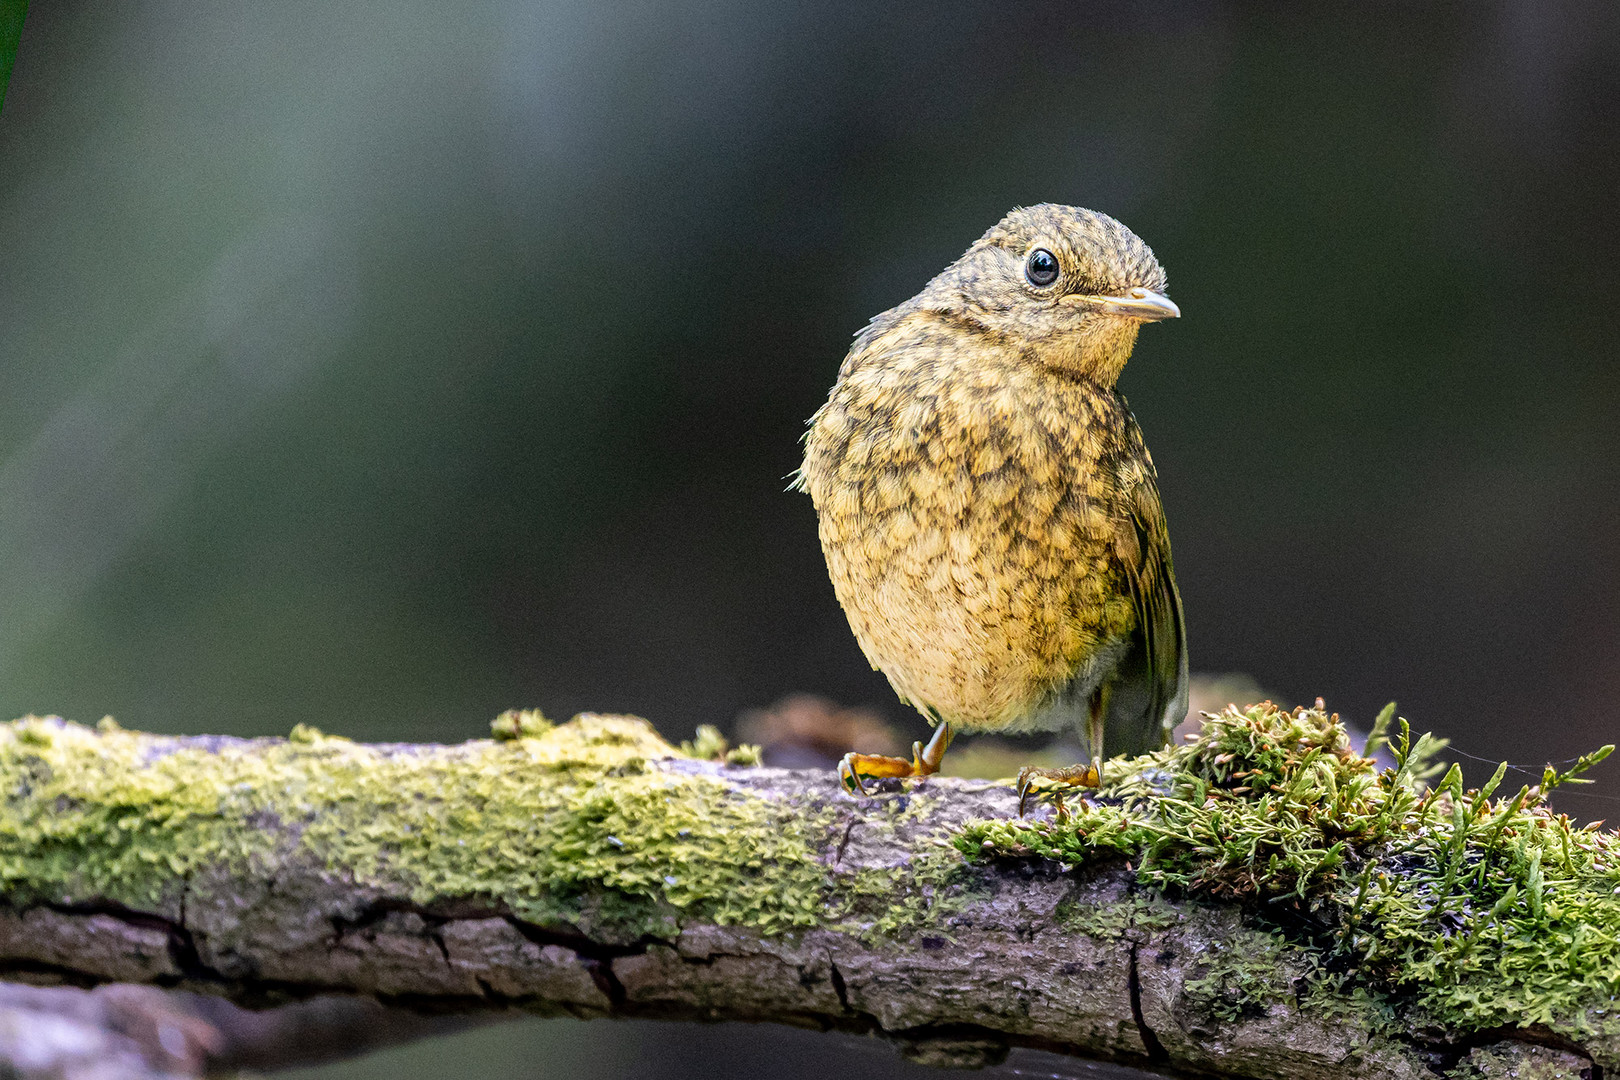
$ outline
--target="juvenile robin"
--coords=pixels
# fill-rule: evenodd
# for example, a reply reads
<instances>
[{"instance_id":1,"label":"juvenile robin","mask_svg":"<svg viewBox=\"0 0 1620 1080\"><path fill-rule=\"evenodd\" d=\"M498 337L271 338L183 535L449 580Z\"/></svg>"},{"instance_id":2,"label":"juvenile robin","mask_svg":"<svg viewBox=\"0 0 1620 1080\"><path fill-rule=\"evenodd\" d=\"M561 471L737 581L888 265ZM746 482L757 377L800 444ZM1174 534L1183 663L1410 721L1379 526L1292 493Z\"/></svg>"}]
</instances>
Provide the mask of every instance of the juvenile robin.
<instances>
[{"instance_id":1,"label":"juvenile robin","mask_svg":"<svg viewBox=\"0 0 1620 1080\"><path fill-rule=\"evenodd\" d=\"M1104 752L1137 754L1161 747L1187 710L1188 680L1183 618L1156 475L1139 427L1115 385L1143 323L1180 315L1165 293L1165 274L1146 243L1112 217L1076 207L1044 204L1012 211L910 300L877 316L855 338L826 404L812 416L797 484L812 496L832 583L863 651L901 697L937 726L927 745L914 744L911 759L850 753L839 764L844 785L864 795L867 779L934 774L955 732L1078 729L1090 761L1067 769L1023 769L1018 779L1021 814L1030 791L1098 786Z\"/></svg>"}]
</instances>

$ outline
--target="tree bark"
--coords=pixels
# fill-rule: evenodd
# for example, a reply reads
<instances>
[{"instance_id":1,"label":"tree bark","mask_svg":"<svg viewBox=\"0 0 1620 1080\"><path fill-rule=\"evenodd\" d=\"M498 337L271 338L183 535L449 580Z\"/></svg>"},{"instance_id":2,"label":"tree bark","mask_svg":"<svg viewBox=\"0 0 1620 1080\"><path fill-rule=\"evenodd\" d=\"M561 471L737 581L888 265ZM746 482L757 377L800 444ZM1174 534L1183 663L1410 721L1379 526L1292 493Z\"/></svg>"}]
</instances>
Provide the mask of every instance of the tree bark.
<instances>
[{"instance_id":1,"label":"tree bark","mask_svg":"<svg viewBox=\"0 0 1620 1080\"><path fill-rule=\"evenodd\" d=\"M33 719L0 728L0 881L0 977L85 988L129 982L203 992L256 1008L338 992L439 1015L525 1011L556 1016L763 1021L884 1036L913 1058L940 1065L980 1066L1019 1046L1161 1069L1238 1077L1580 1076L1614 1065L1610 1049L1531 1029L1459 1036L1370 1024L1355 1001L1313 1015L1290 991L1308 946L1275 949L1238 905L1168 899L1142 886L1119 859L1079 868L1015 858L969 864L948 842L966 821L1015 815L1014 792L995 783L931 778L905 793L857 801L827 772L731 766L681 755L635 718L586 716L553 729L536 718L507 726L519 738L452 745L361 745L300 728L290 740L161 737ZM1235 956L1271 989L1234 998L1228 977Z\"/></svg>"}]
</instances>

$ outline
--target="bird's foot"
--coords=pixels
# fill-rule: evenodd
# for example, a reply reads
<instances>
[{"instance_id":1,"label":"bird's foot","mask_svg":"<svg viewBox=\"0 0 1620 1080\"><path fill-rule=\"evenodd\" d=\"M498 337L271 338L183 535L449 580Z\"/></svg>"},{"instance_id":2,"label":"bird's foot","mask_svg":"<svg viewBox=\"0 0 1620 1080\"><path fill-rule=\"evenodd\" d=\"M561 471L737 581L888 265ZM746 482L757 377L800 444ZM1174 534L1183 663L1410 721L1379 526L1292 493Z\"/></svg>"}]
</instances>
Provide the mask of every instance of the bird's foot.
<instances>
[{"instance_id":1,"label":"bird's foot","mask_svg":"<svg viewBox=\"0 0 1620 1080\"><path fill-rule=\"evenodd\" d=\"M913 744L913 756L911 760L891 756L848 753L841 759L838 769L841 782L849 793L863 796L867 794L863 779L923 777L939 772L941 759L951 740L953 732L949 722L940 722L926 746L919 742Z\"/></svg>"},{"instance_id":2,"label":"bird's foot","mask_svg":"<svg viewBox=\"0 0 1620 1080\"><path fill-rule=\"evenodd\" d=\"M840 780L849 793L864 796L868 794L864 781L876 779L895 778L903 779L930 775L938 771L938 765L926 763L915 751L921 749L921 744L915 744L913 760L882 755L869 755L850 752L842 758L838 767Z\"/></svg>"},{"instance_id":3,"label":"bird's foot","mask_svg":"<svg viewBox=\"0 0 1620 1080\"><path fill-rule=\"evenodd\" d=\"M861 779L873 780L894 777L931 776L940 770L940 761L951 742L951 725L942 721L935 726L926 746L921 743L912 743L912 759L893 758L883 755L859 755L849 752L838 764L838 779L844 781L844 789L852 795L865 795L867 788Z\"/></svg>"},{"instance_id":4,"label":"bird's foot","mask_svg":"<svg viewBox=\"0 0 1620 1080\"><path fill-rule=\"evenodd\" d=\"M1058 820L1068 821L1068 812L1063 800L1063 793L1077 789L1096 788L1101 786L1100 762L1094 761L1087 765L1079 765L1063 768L1045 768L1025 767L1018 774L1016 785L1019 800L1018 815L1021 819L1025 814L1030 797L1051 796L1056 804Z\"/></svg>"}]
</instances>

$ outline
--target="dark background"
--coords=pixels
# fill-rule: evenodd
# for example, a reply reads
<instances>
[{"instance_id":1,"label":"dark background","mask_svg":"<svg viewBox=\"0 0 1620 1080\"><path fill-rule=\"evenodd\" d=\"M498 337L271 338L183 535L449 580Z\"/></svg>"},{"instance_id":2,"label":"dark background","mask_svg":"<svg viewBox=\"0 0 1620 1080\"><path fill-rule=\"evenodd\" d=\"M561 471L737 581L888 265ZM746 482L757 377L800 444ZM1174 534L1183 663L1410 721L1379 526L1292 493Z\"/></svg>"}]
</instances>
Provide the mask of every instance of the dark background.
<instances>
[{"instance_id":1,"label":"dark background","mask_svg":"<svg viewBox=\"0 0 1620 1080\"><path fill-rule=\"evenodd\" d=\"M1363 721L1387 701L1472 754L1540 767L1616 738L1620 677L1620 9L1607 0L1338 6L856 4L408 2L94 5L56 0L29 12L0 131L0 713L51 712L157 730L280 734L300 720L360 738L461 740L511 705L640 712L674 737L801 689L876 708L921 734L857 650L824 576L809 499L783 490L804 427L864 319L908 296L1015 203L1070 201L1117 215L1155 247L1185 318L1146 330L1123 382L1159 465L1196 672L1244 672L1287 700L1316 697ZM454 1060L484 1076L609 1075L876 1074L893 1059L812 1040L772 1059L775 1034L556 1023L464 1036ZM1568 810L1611 817L1614 769ZM392 1067L443 1073L417 1050ZM721 1051L670 1051L711 1036Z\"/></svg>"}]
</instances>

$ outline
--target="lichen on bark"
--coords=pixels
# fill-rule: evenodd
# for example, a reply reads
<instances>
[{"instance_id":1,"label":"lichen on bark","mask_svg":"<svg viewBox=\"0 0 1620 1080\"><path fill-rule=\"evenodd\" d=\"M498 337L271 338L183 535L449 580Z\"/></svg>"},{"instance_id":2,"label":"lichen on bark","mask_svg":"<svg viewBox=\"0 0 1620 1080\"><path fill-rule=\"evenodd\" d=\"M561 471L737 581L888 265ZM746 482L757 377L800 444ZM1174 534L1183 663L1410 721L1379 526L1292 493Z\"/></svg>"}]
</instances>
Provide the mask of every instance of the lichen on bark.
<instances>
[{"instance_id":1,"label":"lichen on bark","mask_svg":"<svg viewBox=\"0 0 1620 1080\"><path fill-rule=\"evenodd\" d=\"M769 931L814 924L824 916L826 872L815 856L832 824L826 811L765 798L746 799L705 771L651 767L684 758L640 718L587 714L557 727L529 725L526 737L474 741L428 754L411 745L363 745L300 725L288 740L164 740L105 725L97 732L54 719L30 718L0 729L0 772L10 797L0 818L0 883L11 897L109 901L138 909L177 906L179 891L203 869L245 877L292 854L420 904L453 897L482 897L534 922L594 920L626 939L663 929L675 914ZM587 892L599 906L587 914Z\"/></svg>"}]
</instances>

